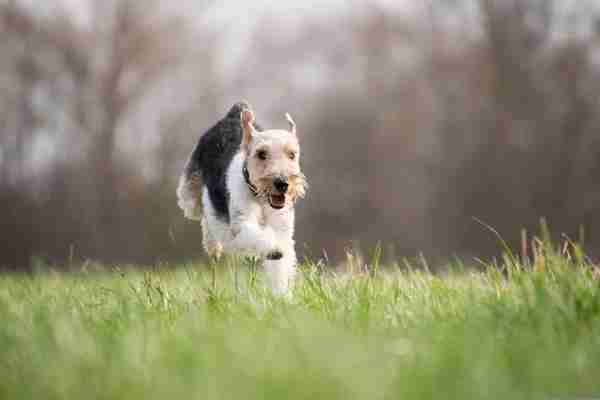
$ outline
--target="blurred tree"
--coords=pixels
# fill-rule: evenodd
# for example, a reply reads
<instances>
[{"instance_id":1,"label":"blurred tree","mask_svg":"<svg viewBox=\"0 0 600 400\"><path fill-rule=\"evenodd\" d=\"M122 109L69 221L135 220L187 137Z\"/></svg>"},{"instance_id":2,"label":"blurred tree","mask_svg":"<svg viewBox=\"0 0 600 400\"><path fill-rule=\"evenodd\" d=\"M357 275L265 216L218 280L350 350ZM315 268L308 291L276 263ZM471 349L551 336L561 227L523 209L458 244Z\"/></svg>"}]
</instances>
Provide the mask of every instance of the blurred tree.
<instances>
[{"instance_id":1,"label":"blurred tree","mask_svg":"<svg viewBox=\"0 0 600 400\"><path fill-rule=\"evenodd\" d=\"M175 204L174 189L178 174L199 134L216 120L233 101L245 98L253 103L264 126L284 126L283 113L289 110L298 122L303 148L303 164L311 185L308 198L299 205L298 243L307 245L313 255L324 248L334 261L343 256L344 248L356 240L368 248L379 240L393 245L401 256L424 254L442 261L452 254L490 256L498 253L498 243L472 217L484 220L516 245L520 227L534 229L540 216L547 216L555 232L575 233L581 223L587 226L589 244L600 244L592 229L600 223L600 143L597 133L600 128L600 43L597 32L598 7L593 0L450 0L415 3L414 10L365 3L310 17L268 14L234 42L227 32L242 25L232 18L231 24L212 21L215 34L199 18L193 25L167 12L164 2L124 0L90 1L89 17L82 22L67 8L42 13L15 0L0 3L0 205L5 247L0 255L0 265L26 265L33 254L58 260L72 253L105 261L153 262L158 259L179 260L200 255L199 226L183 219Z\"/></svg>"},{"instance_id":2,"label":"blurred tree","mask_svg":"<svg viewBox=\"0 0 600 400\"><path fill-rule=\"evenodd\" d=\"M20 245L28 248L15 256L5 255L2 262L24 264L24 254L67 254L72 243L77 243L79 251L87 256L105 259L138 259L146 248L144 231L131 200L140 201L138 190L146 193L139 170L144 158L152 158L140 145L135 159L125 159L117 144L119 130L130 129L130 120L149 99L155 98L167 81L173 82L185 69L196 75L198 51L190 51L194 36L182 18L161 13L158 1L140 3L129 0L90 2L90 24L80 24L67 9L57 9L53 15L41 15L17 1L0 4L0 28L2 32L0 72L3 107L1 184L6 190L10 184L18 196L33 201L28 211L15 207L15 199L7 200L13 225L24 231ZM188 104L176 107L169 103L164 114L188 111ZM203 53L202 62L210 74L207 54ZM171 136L171 146L181 145L177 136ZM164 238L168 240L168 229L164 229ZM139 144L142 134L135 132ZM28 195L27 187L35 192ZM158 102L153 109L161 108Z\"/></svg>"}]
</instances>

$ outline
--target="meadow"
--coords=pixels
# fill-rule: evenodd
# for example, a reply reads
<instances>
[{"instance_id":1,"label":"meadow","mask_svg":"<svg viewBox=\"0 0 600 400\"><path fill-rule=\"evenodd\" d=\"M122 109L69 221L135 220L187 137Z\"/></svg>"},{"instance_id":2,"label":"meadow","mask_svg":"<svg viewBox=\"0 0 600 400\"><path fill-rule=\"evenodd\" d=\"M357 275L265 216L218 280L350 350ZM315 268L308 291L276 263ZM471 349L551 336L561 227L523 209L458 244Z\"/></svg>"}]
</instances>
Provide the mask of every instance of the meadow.
<instances>
[{"instance_id":1,"label":"meadow","mask_svg":"<svg viewBox=\"0 0 600 400\"><path fill-rule=\"evenodd\" d=\"M253 261L229 259L212 268L202 265L158 266L145 271L116 266L97 271L85 266L67 274L45 270L27 275L4 275L0 277L0 398L7 399L337 399L553 399L587 398L600 395L600 284L597 271L578 246L569 242L557 247L538 240L533 258L524 260L508 251L492 265L477 261L468 266L456 261L437 274L429 273L424 263L380 265L378 251L365 262L351 255L344 269L336 272L319 262L303 262L293 295L288 299L274 298L264 288L261 272Z\"/></svg>"}]
</instances>

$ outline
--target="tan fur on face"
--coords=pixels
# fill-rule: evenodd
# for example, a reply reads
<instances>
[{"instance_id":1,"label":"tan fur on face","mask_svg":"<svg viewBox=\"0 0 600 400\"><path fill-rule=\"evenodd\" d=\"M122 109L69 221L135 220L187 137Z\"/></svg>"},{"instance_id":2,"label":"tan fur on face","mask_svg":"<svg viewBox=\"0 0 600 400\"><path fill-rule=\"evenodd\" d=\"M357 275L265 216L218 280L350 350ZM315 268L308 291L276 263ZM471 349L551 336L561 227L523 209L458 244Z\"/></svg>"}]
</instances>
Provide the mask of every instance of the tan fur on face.
<instances>
[{"instance_id":1,"label":"tan fur on face","mask_svg":"<svg viewBox=\"0 0 600 400\"><path fill-rule=\"evenodd\" d=\"M260 132L256 131L251 124L254 116L250 113L241 115L244 129L244 139L242 147L246 154L247 166L251 182L257 187L259 196L265 199L273 192L273 180L278 177L287 177L289 186L286 196L286 202L293 202L297 199L304 197L306 191L307 183L305 178L301 171L299 162L300 156L300 149L297 137L295 133L295 124L290 123L291 131L274 129ZM264 153L266 160L260 159L260 153ZM287 115L288 121L292 119Z\"/></svg>"}]
</instances>

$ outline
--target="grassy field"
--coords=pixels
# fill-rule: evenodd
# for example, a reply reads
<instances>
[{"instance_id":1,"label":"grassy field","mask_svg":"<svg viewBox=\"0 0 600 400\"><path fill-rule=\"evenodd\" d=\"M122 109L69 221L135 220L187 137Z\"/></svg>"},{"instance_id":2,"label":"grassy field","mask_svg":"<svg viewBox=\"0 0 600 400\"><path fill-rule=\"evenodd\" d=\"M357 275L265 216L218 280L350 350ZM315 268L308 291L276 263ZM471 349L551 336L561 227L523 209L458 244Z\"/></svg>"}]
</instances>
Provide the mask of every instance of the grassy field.
<instances>
[{"instance_id":1,"label":"grassy field","mask_svg":"<svg viewBox=\"0 0 600 400\"><path fill-rule=\"evenodd\" d=\"M374 258L366 269L354 259L354 272L335 275L312 263L304 263L293 297L288 300L273 298L263 288L261 275L252 264L230 262L219 265L215 289L210 272L198 265L184 265L174 269L158 268L151 272L116 269L104 272L51 273L0 277L0 399L153 399L177 398L224 399L562 399L600 395L600 289L595 270L575 246L568 245L562 251L540 244L532 265L522 265L509 253L494 268L479 266L480 273L455 265L437 276L418 268L381 267Z\"/></svg>"}]
</instances>

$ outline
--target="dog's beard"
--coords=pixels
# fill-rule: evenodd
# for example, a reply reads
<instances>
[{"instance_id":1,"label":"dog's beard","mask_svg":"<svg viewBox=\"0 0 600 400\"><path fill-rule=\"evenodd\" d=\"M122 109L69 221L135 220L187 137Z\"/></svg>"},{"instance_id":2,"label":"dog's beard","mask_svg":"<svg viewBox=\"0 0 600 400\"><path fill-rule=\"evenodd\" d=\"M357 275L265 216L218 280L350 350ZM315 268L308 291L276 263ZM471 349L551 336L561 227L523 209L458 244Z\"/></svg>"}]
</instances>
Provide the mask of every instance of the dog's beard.
<instances>
[{"instance_id":1,"label":"dog's beard","mask_svg":"<svg viewBox=\"0 0 600 400\"><path fill-rule=\"evenodd\" d=\"M280 193L273 188L273 177L266 177L259 180L257 187L257 197L268 203L273 209L282 209L287 204L293 204L296 200L305 196L306 190L308 185L305 176L301 173L290 176L288 179L289 184L288 189L285 193Z\"/></svg>"}]
</instances>

